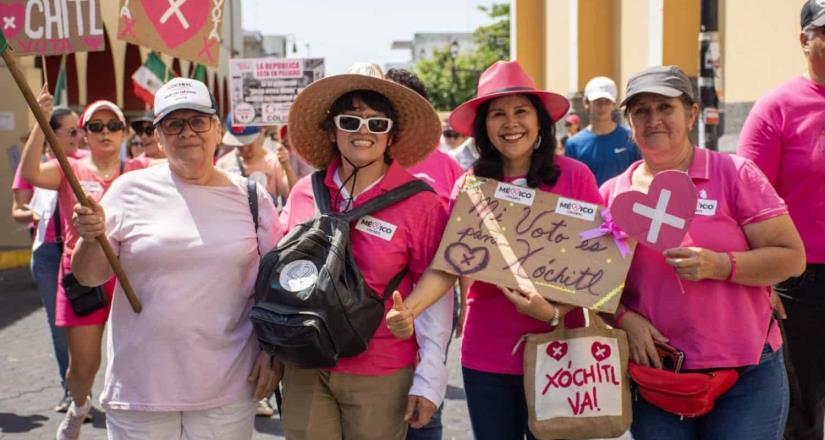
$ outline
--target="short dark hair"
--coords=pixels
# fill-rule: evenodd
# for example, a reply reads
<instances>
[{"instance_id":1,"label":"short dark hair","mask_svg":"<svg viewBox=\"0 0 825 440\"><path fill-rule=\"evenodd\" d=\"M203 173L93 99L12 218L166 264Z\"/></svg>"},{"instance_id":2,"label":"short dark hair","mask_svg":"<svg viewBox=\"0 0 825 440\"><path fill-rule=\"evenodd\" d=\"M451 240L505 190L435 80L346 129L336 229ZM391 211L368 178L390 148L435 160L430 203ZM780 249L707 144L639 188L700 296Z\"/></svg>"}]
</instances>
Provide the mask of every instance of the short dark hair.
<instances>
[{"instance_id":1,"label":"short dark hair","mask_svg":"<svg viewBox=\"0 0 825 440\"><path fill-rule=\"evenodd\" d=\"M426 99L429 100L427 87L416 74L408 70L399 68L390 68L386 74L386 78L411 89Z\"/></svg>"},{"instance_id":2,"label":"short dark hair","mask_svg":"<svg viewBox=\"0 0 825 440\"><path fill-rule=\"evenodd\" d=\"M52 129L56 131L62 127L61 122L63 118L74 113L70 108L66 107L57 107L54 108L49 120L49 124Z\"/></svg>"},{"instance_id":3,"label":"short dark hair","mask_svg":"<svg viewBox=\"0 0 825 440\"><path fill-rule=\"evenodd\" d=\"M526 179L529 187L536 188L542 183L549 186L554 186L560 174L560 169L554 162L556 146L555 125L539 98L530 94L525 94L537 112L539 128L540 144L532 153L530 166ZM503 180L503 161L501 155L489 139L486 127L486 117L493 99L485 102L478 107L473 125L473 134L479 153L479 157L472 168L475 176L491 178L497 180Z\"/></svg>"}]
</instances>

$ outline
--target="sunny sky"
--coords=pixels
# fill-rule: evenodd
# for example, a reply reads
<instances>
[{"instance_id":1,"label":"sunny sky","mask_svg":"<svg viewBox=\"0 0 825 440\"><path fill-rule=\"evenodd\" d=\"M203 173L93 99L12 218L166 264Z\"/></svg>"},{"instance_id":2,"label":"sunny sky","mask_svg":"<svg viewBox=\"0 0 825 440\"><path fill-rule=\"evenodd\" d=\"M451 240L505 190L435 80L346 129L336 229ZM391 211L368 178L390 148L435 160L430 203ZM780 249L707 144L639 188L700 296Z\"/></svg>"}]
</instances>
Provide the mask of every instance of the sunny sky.
<instances>
[{"instance_id":1,"label":"sunny sky","mask_svg":"<svg viewBox=\"0 0 825 440\"><path fill-rule=\"evenodd\" d=\"M410 58L409 51L390 49L394 40L410 40L415 32L470 32L477 27L489 23L487 16L477 10L477 5L490 5L492 0L272 0L242 0L243 17L242 21L244 30L258 30L265 34L291 34L297 41L298 57L307 56L307 43L310 56L326 58L326 75L344 72L355 61L367 61L382 64L389 62L403 62Z\"/></svg>"}]
</instances>

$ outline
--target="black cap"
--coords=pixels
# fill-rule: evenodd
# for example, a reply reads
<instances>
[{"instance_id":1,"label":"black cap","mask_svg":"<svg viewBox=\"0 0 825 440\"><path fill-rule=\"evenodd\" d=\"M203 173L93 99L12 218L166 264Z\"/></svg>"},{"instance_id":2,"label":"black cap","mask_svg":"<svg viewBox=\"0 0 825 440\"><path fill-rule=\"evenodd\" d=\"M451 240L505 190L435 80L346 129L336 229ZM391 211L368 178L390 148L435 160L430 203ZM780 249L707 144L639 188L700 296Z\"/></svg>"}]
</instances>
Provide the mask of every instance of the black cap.
<instances>
[{"instance_id":1,"label":"black cap","mask_svg":"<svg viewBox=\"0 0 825 440\"><path fill-rule=\"evenodd\" d=\"M803 31L823 26L825 26L825 0L807 0L804 4L801 10L801 27Z\"/></svg>"},{"instance_id":2,"label":"black cap","mask_svg":"<svg viewBox=\"0 0 825 440\"><path fill-rule=\"evenodd\" d=\"M695 99L691 82L685 73L678 66L672 65L670 66L656 66L648 68L631 76L627 82L626 95L620 105L625 106L635 96L644 93L651 93L666 96L671 98L678 97L684 94L688 95L692 100Z\"/></svg>"}]
</instances>

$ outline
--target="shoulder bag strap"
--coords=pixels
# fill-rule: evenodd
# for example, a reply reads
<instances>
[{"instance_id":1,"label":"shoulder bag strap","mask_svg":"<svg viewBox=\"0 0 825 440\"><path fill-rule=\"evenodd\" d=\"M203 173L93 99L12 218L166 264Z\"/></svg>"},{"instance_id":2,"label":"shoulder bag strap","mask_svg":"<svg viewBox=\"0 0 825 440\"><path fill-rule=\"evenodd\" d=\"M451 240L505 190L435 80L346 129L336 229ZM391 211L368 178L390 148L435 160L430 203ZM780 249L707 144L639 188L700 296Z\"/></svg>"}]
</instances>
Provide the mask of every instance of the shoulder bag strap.
<instances>
[{"instance_id":1,"label":"shoulder bag strap","mask_svg":"<svg viewBox=\"0 0 825 440\"><path fill-rule=\"evenodd\" d=\"M63 241L61 224L62 220L61 218L59 200L55 200L55 207L54 211L52 215L52 219L54 227L55 237L55 242L58 248L59 254L62 255L64 250L64 241Z\"/></svg>"},{"instance_id":2,"label":"shoulder bag strap","mask_svg":"<svg viewBox=\"0 0 825 440\"><path fill-rule=\"evenodd\" d=\"M119 175L122 175L124 172L125 166L125 162L122 160L121 159L119 166Z\"/></svg>"},{"instance_id":3,"label":"shoulder bag strap","mask_svg":"<svg viewBox=\"0 0 825 440\"><path fill-rule=\"evenodd\" d=\"M435 192L426 182L416 179L401 185L387 192L368 201L362 205L343 214L343 216L351 222L371 213L395 204L420 192L427 191Z\"/></svg>"},{"instance_id":4,"label":"shoulder bag strap","mask_svg":"<svg viewBox=\"0 0 825 440\"><path fill-rule=\"evenodd\" d=\"M312 174L312 181L313 193L316 206L317 209L320 214L327 214L331 212L331 204L330 199L331 197L328 189L325 183L326 170L318 170Z\"/></svg>"},{"instance_id":5,"label":"shoulder bag strap","mask_svg":"<svg viewBox=\"0 0 825 440\"><path fill-rule=\"evenodd\" d=\"M256 242L257 244L257 236L259 225L259 211L258 207L257 184L254 180L249 179L247 182L247 193L248 203L253 220L254 226L255 226ZM258 245L256 245L256 250L261 257L260 249Z\"/></svg>"},{"instance_id":6,"label":"shoulder bag strap","mask_svg":"<svg viewBox=\"0 0 825 440\"><path fill-rule=\"evenodd\" d=\"M408 267L406 267L395 275L388 284L383 293L383 300L385 301L391 297L393 293L397 288L400 284L403 279L408 273Z\"/></svg>"},{"instance_id":7,"label":"shoulder bag strap","mask_svg":"<svg viewBox=\"0 0 825 440\"><path fill-rule=\"evenodd\" d=\"M247 177L247 174L245 168L242 163L240 156L240 154L236 148L235 152L235 156L237 164L243 177Z\"/></svg>"}]
</instances>

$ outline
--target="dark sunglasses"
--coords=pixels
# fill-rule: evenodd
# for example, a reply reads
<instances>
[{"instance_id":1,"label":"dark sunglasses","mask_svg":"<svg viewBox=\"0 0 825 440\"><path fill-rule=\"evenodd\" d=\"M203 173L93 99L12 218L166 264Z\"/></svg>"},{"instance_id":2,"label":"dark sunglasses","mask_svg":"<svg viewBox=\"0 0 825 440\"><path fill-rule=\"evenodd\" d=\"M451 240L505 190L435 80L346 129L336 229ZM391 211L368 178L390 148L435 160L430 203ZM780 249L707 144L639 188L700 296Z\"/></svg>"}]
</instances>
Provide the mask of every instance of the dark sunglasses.
<instances>
[{"instance_id":1,"label":"dark sunglasses","mask_svg":"<svg viewBox=\"0 0 825 440\"><path fill-rule=\"evenodd\" d=\"M78 136L79 132L80 131L76 128L71 128L67 130L66 134L70 137L74 138L74 137Z\"/></svg>"},{"instance_id":2,"label":"dark sunglasses","mask_svg":"<svg viewBox=\"0 0 825 440\"><path fill-rule=\"evenodd\" d=\"M446 138L456 138L460 137L460 134L457 132L452 130L448 130L443 132L443 136Z\"/></svg>"},{"instance_id":3,"label":"dark sunglasses","mask_svg":"<svg viewBox=\"0 0 825 440\"><path fill-rule=\"evenodd\" d=\"M393 123L391 119L384 117L375 117L363 118L352 115L338 115L334 117L334 121L337 128L346 132L358 132L363 125L366 125L369 132L375 134L381 134L388 133L392 127Z\"/></svg>"},{"instance_id":4,"label":"dark sunglasses","mask_svg":"<svg viewBox=\"0 0 825 440\"><path fill-rule=\"evenodd\" d=\"M154 127L150 124L147 124L143 125L133 125L132 128L135 132L137 135L141 135L152 136L154 132Z\"/></svg>"},{"instance_id":5,"label":"dark sunglasses","mask_svg":"<svg viewBox=\"0 0 825 440\"><path fill-rule=\"evenodd\" d=\"M162 120L159 125L161 131L166 135L177 135L183 132L187 124L194 133L202 133L208 131L211 126L212 117L204 115L202 116L195 116L189 119L167 118Z\"/></svg>"},{"instance_id":6,"label":"dark sunglasses","mask_svg":"<svg viewBox=\"0 0 825 440\"><path fill-rule=\"evenodd\" d=\"M124 130L124 125L122 122L115 120L111 120L104 124L103 122L95 121L89 122L85 125L85 129L93 133L101 133L105 127L110 132L116 132Z\"/></svg>"}]
</instances>

